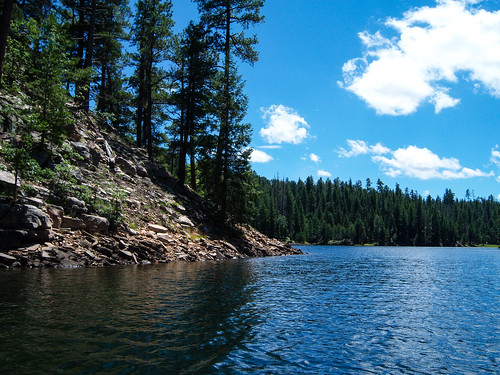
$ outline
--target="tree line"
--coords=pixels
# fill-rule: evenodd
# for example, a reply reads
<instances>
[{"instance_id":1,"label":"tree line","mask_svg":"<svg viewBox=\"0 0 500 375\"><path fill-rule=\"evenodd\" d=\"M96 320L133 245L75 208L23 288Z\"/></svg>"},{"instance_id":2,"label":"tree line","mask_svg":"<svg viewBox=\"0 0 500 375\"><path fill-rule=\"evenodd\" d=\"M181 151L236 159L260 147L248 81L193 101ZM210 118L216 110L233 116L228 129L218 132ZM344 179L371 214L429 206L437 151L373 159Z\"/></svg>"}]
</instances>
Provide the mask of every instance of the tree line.
<instances>
[{"instance_id":1,"label":"tree line","mask_svg":"<svg viewBox=\"0 0 500 375\"><path fill-rule=\"evenodd\" d=\"M244 122L248 101L244 91L244 83L238 72L238 63L252 64L258 60L256 35L249 35L249 29L263 21L261 0L195 0L199 13L199 22L192 21L181 33L173 33L174 19L171 0L138 0L134 3L124 0L2 0L0 26L0 86L4 93L23 97L32 112L24 116L28 125L23 138L14 148L30 153L34 147L47 148L49 144L61 144L71 116L69 103L78 110L96 113L114 130L128 136L137 146L146 149L149 157L165 164L178 179L214 201L223 213L227 212L242 221L250 211L245 197L251 183L250 152L251 126ZM41 135L41 139L31 139L34 132Z\"/></svg>"},{"instance_id":2,"label":"tree line","mask_svg":"<svg viewBox=\"0 0 500 375\"><path fill-rule=\"evenodd\" d=\"M464 199L458 200L450 189L446 189L442 198L423 197L413 190L402 190L398 184L393 191L379 179L374 187L368 178L364 188L361 181L319 180L315 182L312 177L297 182L277 179L270 180L258 177L261 194L257 200L256 213L253 224L259 230L278 239L302 243L354 245L359 244L414 246L453 246L487 244L499 244L500 204L491 196L486 199L472 197L468 189Z\"/></svg>"}]
</instances>

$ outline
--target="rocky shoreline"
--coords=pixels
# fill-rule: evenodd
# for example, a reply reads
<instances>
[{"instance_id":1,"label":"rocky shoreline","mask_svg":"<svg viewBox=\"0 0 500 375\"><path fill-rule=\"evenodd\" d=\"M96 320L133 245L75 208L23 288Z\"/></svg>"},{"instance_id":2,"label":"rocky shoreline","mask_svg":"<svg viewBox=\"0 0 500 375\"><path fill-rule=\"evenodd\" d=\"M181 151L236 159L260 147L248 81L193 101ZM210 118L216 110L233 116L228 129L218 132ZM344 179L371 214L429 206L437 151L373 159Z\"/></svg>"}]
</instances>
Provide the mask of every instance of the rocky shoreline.
<instances>
[{"instance_id":1,"label":"rocky shoreline","mask_svg":"<svg viewBox=\"0 0 500 375\"><path fill-rule=\"evenodd\" d=\"M0 252L0 267L26 267L30 268L39 267L91 267L121 265L166 263L178 261L215 261L253 257L274 256L300 254L299 250L264 237L248 228L245 230L253 232L251 237L247 236L232 243L224 240L199 238L193 239L169 234L167 228L157 225L134 234L117 232L108 234L92 233L82 230L71 230L67 228L55 229L51 231L51 240L43 243Z\"/></svg>"},{"instance_id":2,"label":"rocky shoreline","mask_svg":"<svg viewBox=\"0 0 500 375\"><path fill-rule=\"evenodd\" d=\"M220 223L211 204L185 185L181 184L168 173L162 165L148 160L143 150L132 147L112 131L99 128L93 119L83 118L80 122L69 128L65 148L71 150L75 156L71 168L71 177L75 182L67 187L63 195L51 186L31 183L20 190L20 197L14 205L7 199L0 201L0 267L88 267L133 264L145 264L184 261L222 260L252 257L300 254L301 251L267 237L246 225ZM16 178L0 160L0 192L12 191ZM96 211L97 204L89 205L88 201L103 204L116 210L116 216L108 212L108 219ZM57 162L57 155L37 155L42 166ZM82 192L86 192L87 204L81 196ZM110 217L119 217L114 223ZM7 137L6 133L0 134L3 138Z\"/></svg>"}]
</instances>

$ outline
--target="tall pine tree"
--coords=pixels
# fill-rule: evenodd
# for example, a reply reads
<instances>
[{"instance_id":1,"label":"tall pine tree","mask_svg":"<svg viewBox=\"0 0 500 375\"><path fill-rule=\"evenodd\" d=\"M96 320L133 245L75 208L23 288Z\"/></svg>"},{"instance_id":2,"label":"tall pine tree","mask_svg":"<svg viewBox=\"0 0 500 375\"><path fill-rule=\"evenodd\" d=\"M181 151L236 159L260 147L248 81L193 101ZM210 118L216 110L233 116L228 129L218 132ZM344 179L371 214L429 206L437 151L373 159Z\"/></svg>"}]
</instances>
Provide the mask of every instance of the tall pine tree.
<instances>
[{"instance_id":1,"label":"tall pine tree","mask_svg":"<svg viewBox=\"0 0 500 375\"><path fill-rule=\"evenodd\" d=\"M201 15L201 20L212 34L212 39L215 50L221 53L223 72L221 80L222 84L220 102L222 106L219 111L219 125L213 173L213 178L215 182L213 186L213 198L220 206L224 213L228 207L228 194L231 177L229 175L229 162L224 158L233 157L234 153L231 149L236 139L231 139L231 135L241 133L232 129L232 105L237 99L232 97L232 87L234 80L234 61L236 57L244 62L252 64L257 61L257 53L254 47L257 42L255 35L249 37L245 35L245 30L263 21L263 17L260 12L264 2L260 0L193 0L198 3L198 8Z\"/></svg>"},{"instance_id":2,"label":"tall pine tree","mask_svg":"<svg viewBox=\"0 0 500 375\"><path fill-rule=\"evenodd\" d=\"M132 33L132 41L138 51L133 55L133 61L136 67L134 75L131 82L136 91L136 127L137 143L138 147L147 146L149 158L153 160L153 153L154 95L160 93L160 88L167 76L159 65L167 60L169 51L173 25L172 14L172 1L152 0L140 0L136 4L137 8Z\"/></svg>"}]
</instances>

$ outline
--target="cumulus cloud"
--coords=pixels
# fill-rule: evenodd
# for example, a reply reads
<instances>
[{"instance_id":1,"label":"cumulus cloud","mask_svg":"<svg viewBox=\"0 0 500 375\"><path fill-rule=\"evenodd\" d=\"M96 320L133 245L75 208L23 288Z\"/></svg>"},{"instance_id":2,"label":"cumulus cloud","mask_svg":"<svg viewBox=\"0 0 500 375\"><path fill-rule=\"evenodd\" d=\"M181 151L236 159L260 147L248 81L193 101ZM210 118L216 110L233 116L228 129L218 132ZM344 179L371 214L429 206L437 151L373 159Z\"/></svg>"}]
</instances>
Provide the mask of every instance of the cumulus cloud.
<instances>
[{"instance_id":1,"label":"cumulus cloud","mask_svg":"<svg viewBox=\"0 0 500 375\"><path fill-rule=\"evenodd\" d=\"M265 152L263 151L254 149L251 154L250 158L251 162L258 163L265 163L269 162L273 160L273 157Z\"/></svg>"},{"instance_id":2,"label":"cumulus cloud","mask_svg":"<svg viewBox=\"0 0 500 375\"><path fill-rule=\"evenodd\" d=\"M263 118L267 123L267 127L260 129L260 135L269 143L274 143L279 144L284 143L301 144L308 135L308 130L309 126L305 119L291 108L281 105L271 105L270 107L261 109L263 112Z\"/></svg>"},{"instance_id":3,"label":"cumulus cloud","mask_svg":"<svg viewBox=\"0 0 500 375\"><path fill-rule=\"evenodd\" d=\"M437 0L436 6L415 8L405 13L401 19L390 18L386 20L385 25L399 33L397 38L386 38L378 30L374 35L364 31L358 34L365 49L364 56L347 61L342 68L344 79L339 85L360 97L379 114L394 115L405 115L415 112L422 103L432 103L437 114L445 108L456 106L461 99L450 97L448 84L458 81L457 73L464 74L465 78L484 88L494 96L500 97L500 49L493 46L500 46L500 11L488 11L473 5L479 0Z\"/></svg>"},{"instance_id":4,"label":"cumulus cloud","mask_svg":"<svg viewBox=\"0 0 500 375\"><path fill-rule=\"evenodd\" d=\"M346 158L355 157L360 155L369 154L382 155L390 152L390 149L382 145L380 142L375 145L368 145L365 141L359 140L346 140L349 147L348 149L341 147L337 150L338 156Z\"/></svg>"},{"instance_id":5,"label":"cumulus cloud","mask_svg":"<svg viewBox=\"0 0 500 375\"><path fill-rule=\"evenodd\" d=\"M493 147L491 150L491 154L490 161L499 167L500 167L500 152L498 149L499 146L497 144L494 149Z\"/></svg>"},{"instance_id":6,"label":"cumulus cloud","mask_svg":"<svg viewBox=\"0 0 500 375\"><path fill-rule=\"evenodd\" d=\"M317 175L320 177L330 177L332 176L330 172L323 170L318 170Z\"/></svg>"},{"instance_id":7,"label":"cumulus cloud","mask_svg":"<svg viewBox=\"0 0 500 375\"><path fill-rule=\"evenodd\" d=\"M310 153L309 158L311 161L316 162L320 162L321 160L319 156L313 153Z\"/></svg>"},{"instance_id":8,"label":"cumulus cloud","mask_svg":"<svg viewBox=\"0 0 500 375\"><path fill-rule=\"evenodd\" d=\"M489 177L493 176L493 172L485 172L478 169L473 169L461 166L459 160L455 158L442 158L426 148L421 148L414 146L410 146L406 148L400 148L390 153L392 157L380 156L372 156L372 161L380 165L385 174L389 176L394 177L402 175L417 178L422 180L435 179L444 179L448 180L455 179L463 179L477 177Z\"/></svg>"}]
</instances>

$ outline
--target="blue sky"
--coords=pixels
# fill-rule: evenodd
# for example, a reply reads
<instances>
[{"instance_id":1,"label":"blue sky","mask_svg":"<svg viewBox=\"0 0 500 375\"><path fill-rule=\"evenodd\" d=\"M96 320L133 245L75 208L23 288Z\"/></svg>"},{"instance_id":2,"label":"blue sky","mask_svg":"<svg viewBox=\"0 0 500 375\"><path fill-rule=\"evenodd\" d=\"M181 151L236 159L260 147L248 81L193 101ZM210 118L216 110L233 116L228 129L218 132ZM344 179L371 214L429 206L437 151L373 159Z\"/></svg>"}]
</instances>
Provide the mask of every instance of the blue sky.
<instances>
[{"instance_id":1,"label":"blue sky","mask_svg":"<svg viewBox=\"0 0 500 375\"><path fill-rule=\"evenodd\" d=\"M365 182L368 177L374 184L379 178L392 189L398 183L423 195L442 196L446 188L451 188L458 198L464 198L466 189L473 191L476 197L493 196L500 199L500 75L500 1L447 0L431 1L381 0L303 0L299 1L267 0L262 11L266 22L248 31L258 35L259 61L253 66L242 64L239 70L246 82L246 92L249 98L247 120L253 127L253 168L259 174L269 178L305 179L309 176ZM174 4L174 18L180 31L196 14L196 6L188 0L176 0Z\"/></svg>"}]
</instances>

